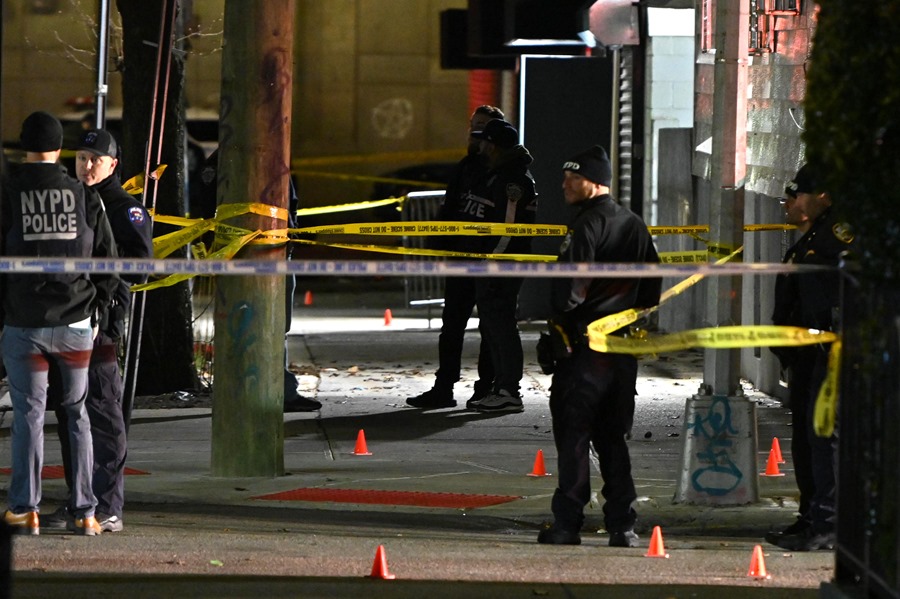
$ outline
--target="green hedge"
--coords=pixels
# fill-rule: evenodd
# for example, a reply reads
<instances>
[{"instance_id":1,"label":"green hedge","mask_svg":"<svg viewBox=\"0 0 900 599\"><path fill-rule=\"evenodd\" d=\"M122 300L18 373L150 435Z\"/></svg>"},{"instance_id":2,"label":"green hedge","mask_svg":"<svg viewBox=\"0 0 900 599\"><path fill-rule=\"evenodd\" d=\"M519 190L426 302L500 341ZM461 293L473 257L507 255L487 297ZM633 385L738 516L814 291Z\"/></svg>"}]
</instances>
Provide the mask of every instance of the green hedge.
<instances>
[{"instance_id":1,"label":"green hedge","mask_svg":"<svg viewBox=\"0 0 900 599\"><path fill-rule=\"evenodd\" d=\"M897 279L900 272L900 115L900 0L822 0L808 73L805 106L807 128L803 135L809 161L823 169L837 209L853 227L859 248L859 259L865 282L877 284L886 279Z\"/></svg>"}]
</instances>

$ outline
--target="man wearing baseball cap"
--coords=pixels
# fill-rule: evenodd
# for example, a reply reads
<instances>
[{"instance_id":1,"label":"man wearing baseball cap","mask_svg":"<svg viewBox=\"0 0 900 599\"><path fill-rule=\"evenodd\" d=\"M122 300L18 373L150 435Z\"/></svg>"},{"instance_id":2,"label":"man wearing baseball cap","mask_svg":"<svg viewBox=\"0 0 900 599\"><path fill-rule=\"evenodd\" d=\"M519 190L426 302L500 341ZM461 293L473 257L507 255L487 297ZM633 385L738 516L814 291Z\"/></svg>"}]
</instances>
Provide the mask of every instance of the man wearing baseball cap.
<instances>
[{"instance_id":1,"label":"man wearing baseball cap","mask_svg":"<svg viewBox=\"0 0 900 599\"><path fill-rule=\"evenodd\" d=\"M820 344L799 349L788 356L788 365L793 373L790 382L795 442L799 444L794 452L798 486L801 492L800 511L798 520L781 532L769 533L765 537L768 542L790 551L831 550L835 542L836 502L835 498L836 478L834 463L837 440L836 436L820 437L814 433L814 418L816 399L827 371L830 344ZM810 224L800 239L789 251L784 261L793 263L835 266L842 260L842 255L852 249L853 236L848 226L838 220L832 208L831 196L825 188L821 169L807 163L802 166L786 187L786 194L795 196L796 209L806 216ZM775 324L833 331L837 329L836 315L839 307L840 280L836 269L780 276L776 281L776 309L772 319Z\"/></svg>"},{"instance_id":2,"label":"man wearing baseball cap","mask_svg":"<svg viewBox=\"0 0 900 599\"><path fill-rule=\"evenodd\" d=\"M529 169L533 159L528 150L519 143L519 134L513 125L503 119L493 119L487 123L482 131L473 131L471 136L480 141L480 152L485 156L488 168L483 178L473 185L461 209L473 221L511 224L518 223L533 224L536 218L537 196L534 180ZM482 398L468 401L466 407L481 412L520 412L525 409L520 392L520 385L523 374L523 353L517 318L518 295L523 282L521 277L479 277L475 284L476 303L479 316L479 330L489 349L494 370L494 379L490 392ZM531 252L530 238L522 236L487 236L475 238L478 254L526 254Z\"/></svg>"},{"instance_id":3,"label":"man wearing baseball cap","mask_svg":"<svg viewBox=\"0 0 900 599\"><path fill-rule=\"evenodd\" d=\"M444 301L441 317L442 321L438 344L438 366L433 387L421 394L407 399L407 405L422 409L437 409L457 406L453 391L454 385L460 380L461 368L461 357L468 320L472 316L476 302L476 277L446 277L444 285ZM456 166L450 179L435 221L469 221L472 217L465 212L470 188L479 180L483 178L487 170L486 157L480 153L481 141L472 134L482 131L487 123L494 119L501 119L505 116L499 108L489 105L481 105L476 108L469 119L467 137L467 154ZM473 404L484 398L493 388L494 372L488 342L482 336L477 365L478 378L473 385L473 394L467 402ZM471 236L436 236L428 240L428 247L432 249L461 252L478 251L478 239Z\"/></svg>"},{"instance_id":4,"label":"man wearing baseball cap","mask_svg":"<svg viewBox=\"0 0 900 599\"><path fill-rule=\"evenodd\" d=\"M637 363L635 356L596 352L588 346L587 328L589 324L603 317L626 310L651 307L659 303L661 284L660 278L556 278L551 285L553 314L551 330L568 348L557 355L550 393L550 406L558 458L558 486L551 501L554 523L539 533L538 542L544 544L581 544L580 530L584 520L584 506L590 501L590 444L596 449L604 484L602 488L604 520L611 547L637 547L638 538L633 529L637 517L631 503L637 498L626 439L632 425L635 406ZM610 262L658 263L659 259L646 225L636 214L618 204L610 194L612 167L606 151L601 146L595 146L574 156L563 164L564 180L562 186L566 203L579 210L560 249L559 262L577 263ZM625 334L624 329L612 334Z\"/></svg>"},{"instance_id":5,"label":"man wearing baseball cap","mask_svg":"<svg viewBox=\"0 0 900 599\"><path fill-rule=\"evenodd\" d=\"M95 339L88 372L88 392L85 403L91 426L94 458L93 492L97 499L96 519L103 532L117 532L123 529L124 484L124 466L126 455L126 427L122 410L123 384L118 365L118 346L125 333L131 298L130 285L145 280L142 275L122 275L110 308L99 324L99 332ZM101 195L120 257L149 258L153 256L152 223L147 211L140 202L125 191L116 172L119 160L119 147L113 135L103 128L83 132L76 145L76 173L77 179ZM65 505L42 519L42 525L48 528L62 528L71 523L72 505ZM66 480L71 489L71 465L66 458L67 440L60 434ZM57 407L56 414L60 422L66 422L66 412Z\"/></svg>"},{"instance_id":6,"label":"man wearing baseball cap","mask_svg":"<svg viewBox=\"0 0 900 599\"><path fill-rule=\"evenodd\" d=\"M93 536L102 531L95 517L96 500L92 490L93 451L90 425L85 406L88 367L98 316L106 311L118 280L115 275L89 275L81 273L48 272L37 274L10 273L2 276L2 305L4 325L0 346L8 377L13 408L12 446L12 471L8 496L9 507L2 519L19 534L40 534L41 471L43 460L43 428L49 381L54 380L54 390L68 423L63 427L71 466L71 530L80 535ZM27 158L5 179L2 208L2 255L69 258L114 257L117 253L98 195L70 177L58 163L63 137L62 124L47 112L34 112L23 122L20 139Z\"/></svg>"}]
</instances>

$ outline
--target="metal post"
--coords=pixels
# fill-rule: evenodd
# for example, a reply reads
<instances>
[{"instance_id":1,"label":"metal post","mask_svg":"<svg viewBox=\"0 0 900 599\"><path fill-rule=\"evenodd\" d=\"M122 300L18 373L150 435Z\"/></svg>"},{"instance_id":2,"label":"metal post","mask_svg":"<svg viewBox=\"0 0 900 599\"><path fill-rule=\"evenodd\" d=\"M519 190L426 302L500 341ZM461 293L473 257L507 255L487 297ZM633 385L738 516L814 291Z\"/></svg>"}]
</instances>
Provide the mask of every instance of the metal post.
<instances>
[{"instance_id":1,"label":"metal post","mask_svg":"<svg viewBox=\"0 0 900 599\"><path fill-rule=\"evenodd\" d=\"M177 12L176 8L177 0L164 0L160 23L160 33L158 46L150 128L143 172L144 178L144 189L141 202L152 211L155 207L158 184L150 176L151 171L160 163L161 159L172 52ZM123 402L123 412L126 428L128 428L135 395L142 337L146 292L133 293L126 348L124 375L125 384Z\"/></svg>"},{"instance_id":2,"label":"metal post","mask_svg":"<svg viewBox=\"0 0 900 599\"><path fill-rule=\"evenodd\" d=\"M98 40L97 63L97 87L95 93L95 127L99 129L105 127L108 87L108 70L109 24L109 0L100 0L98 12Z\"/></svg>"},{"instance_id":3,"label":"metal post","mask_svg":"<svg viewBox=\"0 0 900 599\"><path fill-rule=\"evenodd\" d=\"M740 504L758 501L758 474L756 418L755 405L744 397L740 385L740 350L705 350L704 382L697 395L688 400L686 408L683 466L676 497L680 501L711 504ZM746 167L746 133L748 74L749 9L745 0L718 0L716 16L710 211L709 217L712 248L730 252L743 244L743 220ZM741 322L741 280L735 277L713 277L709 279L706 312L708 326L735 325Z\"/></svg>"}]
</instances>

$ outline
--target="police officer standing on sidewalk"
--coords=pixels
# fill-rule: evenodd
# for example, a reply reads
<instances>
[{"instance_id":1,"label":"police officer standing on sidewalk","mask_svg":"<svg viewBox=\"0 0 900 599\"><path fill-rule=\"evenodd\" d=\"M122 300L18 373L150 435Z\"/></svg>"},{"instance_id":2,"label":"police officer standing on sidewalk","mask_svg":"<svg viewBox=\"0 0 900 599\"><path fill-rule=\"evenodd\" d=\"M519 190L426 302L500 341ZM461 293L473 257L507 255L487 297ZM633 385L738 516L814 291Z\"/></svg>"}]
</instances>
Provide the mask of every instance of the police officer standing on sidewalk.
<instances>
[{"instance_id":1,"label":"police officer standing on sidewalk","mask_svg":"<svg viewBox=\"0 0 900 599\"><path fill-rule=\"evenodd\" d=\"M98 334L94 340L88 374L88 393L85 405L90 419L94 454L93 490L98 502L96 518L103 532L120 532L123 528L124 488L124 470L127 451L126 428L122 406L124 388L118 361L118 348L125 334L131 299L130 285L146 280L144 275L122 275L106 318L100 322ZM149 214L142 204L124 190L117 172L120 157L119 146L111 133L103 129L84 131L76 145L76 177L83 183L98 193L103 201L120 257L135 258L153 258L152 223ZM42 520L42 525L49 528L63 528L71 518L70 506L63 506ZM66 482L71 490L72 480L71 464L67 456L68 439L60 433ZM66 412L57 405L56 415L62 427L67 420Z\"/></svg>"},{"instance_id":2,"label":"police officer standing on sidewalk","mask_svg":"<svg viewBox=\"0 0 900 599\"><path fill-rule=\"evenodd\" d=\"M436 374L433 388L417 396L408 398L407 404L417 408L430 409L456 407L456 402L453 396L453 386L460 378L462 352L467 323L475 307L476 300L475 293L476 279L469 277L447 277L445 281L441 331L438 343L439 367ZM482 105L475 109L470 120L468 134L468 153L457 165L449 183L436 220L441 221L470 221L473 217L465 212L466 200L469 191L475 183L483 178L487 170L486 158L480 152L480 141L472 133L481 132L489 121L505 117L500 109L489 105ZM478 362L478 379L474 384L474 393L468 402L477 402L492 390L494 374L489 347L482 336ZM478 252L478 240L473 237L460 236L456 237L443 236L434 238L433 248L447 251Z\"/></svg>"},{"instance_id":3,"label":"police officer standing on sidewalk","mask_svg":"<svg viewBox=\"0 0 900 599\"><path fill-rule=\"evenodd\" d=\"M796 480L800 494L797 520L781 532L768 532L766 539L773 543L784 534L796 534L809 526L809 508L814 489L811 461L811 451L808 439L807 410L810 393L810 380L817 350L814 346L772 347L771 351L778 357L782 368L787 374L791 415L792 437L790 445ZM774 325L785 326L795 326L800 323L799 304L796 300L797 277L779 273L775 280L774 306L772 320ZM788 249L783 259L784 263L790 264L798 262L798 254L805 243L805 235L811 227L811 220L801 209L797 196L797 178L786 186L784 199L785 221L788 225L795 225L802 237Z\"/></svg>"},{"instance_id":4,"label":"police officer standing on sidewalk","mask_svg":"<svg viewBox=\"0 0 900 599\"><path fill-rule=\"evenodd\" d=\"M494 119L489 122L481 132L473 132L473 137L481 140L481 151L487 159L488 171L480 183L476 184L468 195L463 209L473 220L494 223L514 224L518 223L533 224L536 218L537 200L534 180L529 170L533 158L527 149L518 143L519 132L506 120ZM479 329L489 348L494 372L494 379L491 391L484 398L467 401L467 407L482 412L521 412L524 408L519 389L524 364L522 346L517 323L518 297L523 281L521 277L484 277L476 280L476 301L479 317ZM490 236L479 239L481 243L480 254L528 254L531 248L530 238L523 236Z\"/></svg>"},{"instance_id":5,"label":"police officer standing on sidewalk","mask_svg":"<svg viewBox=\"0 0 900 599\"><path fill-rule=\"evenodd\" d=\"M91 276L81 273L50 272L38 274L9 274L2 276L2 303L4 327L0 345L8 377L13 408L12 441L12 473L8 496L9 508L2 517L21 534L38 534L43 456L43 427L49 381L57 386L61 407L66 413L72 475L72 528L76 534L94 536L102 531L95 517L96 500L92 490L93 453L90 422L84 405L88 383L88 369L95 331L100 317L108 307L119 278L113 275ZM63 139L62 124L47 112L34 112L24 120L20 138L27 157L5 182L2 206L2 255L11 256L78 258L116 256L116 248L98 195L71 177L57 164Z\"/></svg>"},{"instance_id":6,"label":"police officer standing on sidewalk","mask_svg":"<svg viewBox=\"0 0 900 599\"><path fill-rule=\"evenodd\" d=\"M565 331L570 353L558 356L552 381L550 401L554 438L558 454L559 481L551 506L555 521L539 533L538 542L544 544L581 544L580 532L584 519L584 506L590 501L590 443L597 452L603 482L604 518L610 546L634 548L639 540L633 529L637 516L632 506L636 496L626 438L632 423L635 405L637 361L633 355L594 352L588 345L587 326L595 320L627 309L651 307L658 304L661 287L660 278L600 278L566 279L553 279L551 302L554 322ZM658 263L659 259L647 227L639 217L616 202L610 195L612 172L609 156L601 146L595 146L565 162L563 188L566 204L577 206L578 212L560 249L559 262L611 262Z\"/></svg>"},{"instance_id":7,"label":"police officer standing on sidewalk","mask_svg":"<svg viewBox=\"0 0 900 599\"><path fill-rule=\"evenodd\" d=\"M812 362L796 366L809 370L805 391L805 420L803 429L794 432L798 436L805 434L809 447L813 493L809 500L809 508L797 523L782 533L765 536L768 541L789 551L809 551L833 548L835 541L836 504L835 499L836 476L835 463L837 436L817 437L813 427L816 399L827 372L829 344L815 346L805 360ZM802 166L788 188L797 198L798 207L812 223L809 229L793 248L793 262L799 264L838 266L844 253L850 250L853 237L848 227L836 219L829 194L822 189L821 175L810 164ZM783 295L777 305L793 305L789 324L812 329L831 331L838 329L837 315L840 289L839 273L833 270L792 275L780 291Z\"/></svg>"}]
</instances>

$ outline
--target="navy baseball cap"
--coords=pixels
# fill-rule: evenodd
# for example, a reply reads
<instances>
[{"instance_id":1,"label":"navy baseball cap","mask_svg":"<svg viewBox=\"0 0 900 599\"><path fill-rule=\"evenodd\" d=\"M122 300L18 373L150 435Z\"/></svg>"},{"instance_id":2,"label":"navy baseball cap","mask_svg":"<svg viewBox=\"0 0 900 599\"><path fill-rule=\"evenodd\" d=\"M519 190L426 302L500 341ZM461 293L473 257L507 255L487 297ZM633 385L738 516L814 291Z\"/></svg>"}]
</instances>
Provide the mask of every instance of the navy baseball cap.
<instances>
[{"instance_id":1,"label":"navy baseball cap","mask_svg":"<svg viewBox=\"0 0 900 599\"><path fill-rule=\"evenodd\" d=\"M116 141L112 134L103 129L94 129L86 132L82 134L75 149L80 150L87 151L99 156L108 156L114 158L118 158L118 146Z\"/></svg>"},{"instance_id":2,"label":"navy baseball cap","mask_svg":"<svg viewBox=\"0 0 900 599\"><path fill-rule=\"evenodd\" d=\"M490 120L482 131L472 131L471 136L476 139L482 139L490 142L502 148L511 148L515 146L519 143L519 134L515 127L505 120L499 119Z\"/></svg>"},{"instance_id":3,"label":"navy baseball cap","mask_svg":"<svg viewBox=\"0 0 900 599\"><path fill-rule=\"evenodd\" d=\"M813 168L808 163L801 166L794 178L788 183L785 189L785 193L795 199L799 193L815 193L819 190L819 179Z\"/></svg>"}]
</instances>

